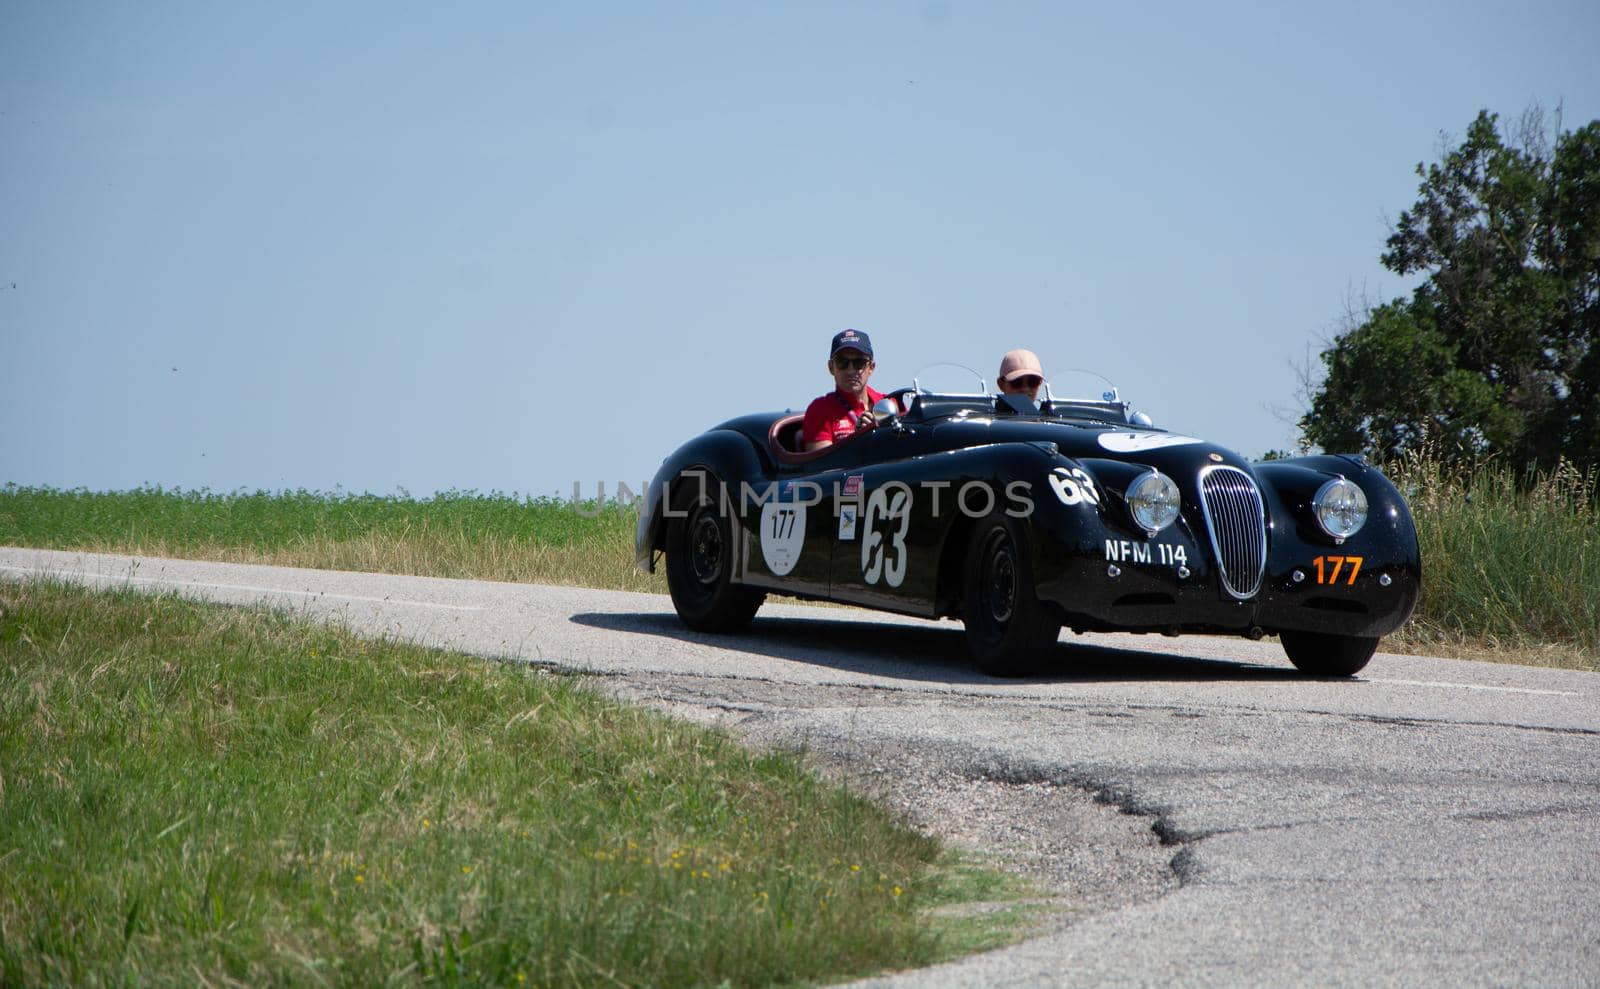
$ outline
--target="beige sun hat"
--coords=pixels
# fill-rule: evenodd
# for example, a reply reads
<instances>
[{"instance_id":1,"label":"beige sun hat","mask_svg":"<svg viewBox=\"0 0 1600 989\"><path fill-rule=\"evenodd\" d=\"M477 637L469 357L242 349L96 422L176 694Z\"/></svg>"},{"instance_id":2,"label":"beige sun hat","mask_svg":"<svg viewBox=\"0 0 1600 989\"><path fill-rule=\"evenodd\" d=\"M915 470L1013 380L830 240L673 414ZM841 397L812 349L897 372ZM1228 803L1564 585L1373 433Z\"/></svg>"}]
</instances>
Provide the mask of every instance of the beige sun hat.
<instances>
[{"instance_id":1,"label":"beige sun hat","mask_svg":"<svg viewBox=\"0 0 1600 989\"><path fill-rule=\"evenodd\" d=\"M1044 373L1037 355L1026 349L1014 349L1005 354L1000 365L999 378L1009 383L1019 377L1031 375L1044 378Z\"/></svg>"}]
</instances>

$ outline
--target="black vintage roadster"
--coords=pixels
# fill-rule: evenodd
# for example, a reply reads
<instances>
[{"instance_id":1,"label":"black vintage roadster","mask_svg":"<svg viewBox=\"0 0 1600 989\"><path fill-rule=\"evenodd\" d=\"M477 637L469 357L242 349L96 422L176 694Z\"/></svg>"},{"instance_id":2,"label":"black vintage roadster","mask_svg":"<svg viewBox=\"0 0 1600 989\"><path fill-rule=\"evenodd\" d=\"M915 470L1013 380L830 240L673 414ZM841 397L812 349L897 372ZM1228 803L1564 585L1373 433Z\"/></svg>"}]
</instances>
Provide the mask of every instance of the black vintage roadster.
<instances>
[{"instance_id":1,"label":"black vintage roadster","mask_svg":"<svg viewBox=\"0 0 1600 989\"><path fill-rule=\"evenodd\" d=\"M650 484L635 536L638 565L653 572L663 552L673 605L684 624L701 631L732 631L749 623L768 591L964 622L971 654L981 670L1000 676L1032 673L1055 647L1061 630L1277 635L1294 666L1311 675L1349 676L1367 664L1381 637L1405 623L1416 603L1421 575L1417 538L1408 506L1395 486L1360 457L1323 455L1251 463L1226 448L1154 427L1110 389L1094 400L937 393L915 386L891 394L872 411L877 427L820 451L801 452L801 415L770 413L735 417L672 452Z\"/></svg>"}]
</instances>

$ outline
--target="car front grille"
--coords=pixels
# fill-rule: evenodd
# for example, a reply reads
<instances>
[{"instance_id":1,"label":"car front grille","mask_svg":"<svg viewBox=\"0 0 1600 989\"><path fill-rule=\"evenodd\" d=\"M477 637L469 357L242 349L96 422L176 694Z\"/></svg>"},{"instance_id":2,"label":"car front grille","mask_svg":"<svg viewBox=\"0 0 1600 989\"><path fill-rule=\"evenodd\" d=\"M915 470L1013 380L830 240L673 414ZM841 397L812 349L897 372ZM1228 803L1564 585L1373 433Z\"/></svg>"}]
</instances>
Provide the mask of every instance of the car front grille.
<instances>
[{"instance_id":1,"label":"car front grille","mask_svg":"<svg viewBox=\"0 0 1600 989\"><path fill-rule=\"evenodd\" d=\"M1263 503L1260 493L1248 474L1234 467L1219 466L1203 469L1200 479L1201 503L1225 590L1236 599L1249 599L1259 591L1266 560L1266 538Z\"/></svg>"}]
</instances>

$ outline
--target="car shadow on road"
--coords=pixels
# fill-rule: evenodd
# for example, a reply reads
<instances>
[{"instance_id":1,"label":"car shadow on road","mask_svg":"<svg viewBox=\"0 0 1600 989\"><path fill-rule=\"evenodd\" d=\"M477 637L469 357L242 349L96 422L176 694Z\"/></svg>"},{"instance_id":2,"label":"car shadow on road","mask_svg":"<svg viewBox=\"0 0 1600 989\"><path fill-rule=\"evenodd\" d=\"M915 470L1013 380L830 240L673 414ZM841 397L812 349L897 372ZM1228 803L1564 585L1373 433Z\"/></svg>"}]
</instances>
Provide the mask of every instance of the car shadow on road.
<instances>
[{"instance_id":1,"label":"car shadow on road","mask_svg":"<svg viewBox=\"0 0 1600 989\"><path fill-rule=\"evenodd\" d=\"M1304 682L1307 676L1291 668L1068 642L1059 643L1052 657L1032 677L1000 679L983 674L972 667L961 626L948 624L920 626L830 618L757 617L746 631L728 634L701 633L688 629L671 613L575 613L570 620L576 624L723 648L844 671L910 681L955 684L989 684L1059 682L1189 681Z\"/></svg>"}]
</instances>

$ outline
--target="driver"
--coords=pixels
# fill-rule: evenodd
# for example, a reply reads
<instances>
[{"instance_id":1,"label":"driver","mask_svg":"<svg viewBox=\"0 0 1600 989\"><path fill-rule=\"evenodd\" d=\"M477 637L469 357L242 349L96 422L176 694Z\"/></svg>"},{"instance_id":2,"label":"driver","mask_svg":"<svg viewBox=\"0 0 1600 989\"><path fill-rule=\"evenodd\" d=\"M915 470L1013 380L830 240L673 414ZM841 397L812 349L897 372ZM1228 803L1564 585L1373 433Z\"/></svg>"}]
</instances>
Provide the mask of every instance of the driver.
<instances>
[{"instance_id":1,"label":"driver","mask_svg":"<svg viewBox=\"0 0 1600 989\"><path fill-rule=\"evenodd\" d=\"M802 437L806 451L822 449L873 425L870 409L884 395L868 387L867 383L875 366L870 338L866 333L847 328L833 337L827 366L836 386L835 390L812 401L806 411L802 428Z\"/></svg>"},{"instance_id":2,"label":"driver","mask_svg":"<svg viewBox=\"0 0 1600 989\"><path fill-rule=\"evenodd\" d=\"M1032 401L1036 402L1039 389L1044 379L1044 373L1038 357L1030 349L1014 349L1005 354L1000 365L999 374L996 380L1000 392L1004 394L1025 394Z\"/></svg>"}]
</instances>

